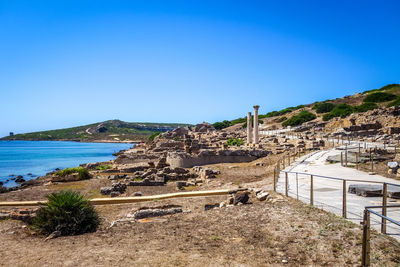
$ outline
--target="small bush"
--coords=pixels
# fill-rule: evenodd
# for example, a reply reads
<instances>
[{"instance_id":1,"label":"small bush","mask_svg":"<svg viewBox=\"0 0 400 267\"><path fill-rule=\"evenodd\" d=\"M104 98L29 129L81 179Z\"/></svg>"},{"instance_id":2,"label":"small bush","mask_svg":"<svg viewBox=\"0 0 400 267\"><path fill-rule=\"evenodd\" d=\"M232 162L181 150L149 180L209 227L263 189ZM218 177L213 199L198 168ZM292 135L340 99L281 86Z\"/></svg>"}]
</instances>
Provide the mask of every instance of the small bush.
<instances>
[{"instance_id":1,"label":"small bush","mask_svg":"<svg viewBox=\"0 0 400 267\"><path fill-rule=\"evenodd\" d=\"M362 112L366 112L366 111L378 108L378 105L375 103L369 102L367 102L362 104L358 106L354 106L355 112L361 113Z\"/></svg>"},{"instance_id":2,"label":"small bush","mask_svg":"<svg viewBox=\"0 0 400 267\"><path fill-rule=\"evenodd\" d=\"M230 121L226 120L225 120L221 122L217 122L211 125L215 128L215 129L220 130L228 127L232 125L232 123Z\"/></svg>"},{"instance_id":3,"label":"small bush","mask_svg":"<svg viewBox=\"0 0 400 267\"><path fill-rule=\"evenodd\" d=\"M244 141L242 139L236 138L232 138L228 140L227 139L226 144L229 146L240 146L244 144Z\"/></svg>"},{"instance_id":4,"label":"small bush","mask_svg":"<svg viewBox=\"0 0 400 267\"><path fill-rule=\"evenodd\" d=\"M283 116L281 117L277 119L276 118L276 122L280 123L286 121L287 119L287 117L285 116Z\"/></svg>"},{"instance_id":5,"label":"small bush","mask_svg":"<svg viewBox=\"0 0 400 267\"><path fill-rule=\"evenodd\" d=\"M155 138L156 137L162 133L160 132L156 132L152 134L148 137L149 142L150 141L153 141Z\"/></svg>"},{"instance_id":6,"label":"small bush","mask_svg":"<svg viewBox=\"0 0 400 267\"><path fill-rule=\"evenodd\" d=\"M388 104L387 107L398 106L400 106L400 97L399 95L396 99Z\"/></svg>"},{"instance_id":7,"label":"small bush","mask_svg":"<svg viewBox=\"0 0 400 267\"><path fill-rule=\"evenodd\" d=\"M396 97L397 96L389 93L381 92L376 92L370 94L365 97L363 102L370 102L377 103L390 101L395 99Z\"/></svg>"},{"instance_id":8,"label":"small bush","mask_svg":"<svg viewBox=\"0 0 400 267\"><path fill-rule=\"evenodd\" d=\"M333 103L327 102L323 102L325 103L316 103L313 107L313 109L315 109L317 113L326 113L331 111L335 106Z\"/></svg>"},{"instance_id":9,"label":"small bush","mask_svg":"<svg viewBox=\"0 0 400 267\"><path fill-rule=\"evenodd\" d=\"M112 166L110 165L102 164L104 165L100 165L95 168L97 170L107 170L112 168Z\"/></svg>"},{"instance_id":10,"label":"small bush","mask_svg":"<svg viewBox=\"0 0 400 267\"><path fill-rule=\"evenodd\" d=\"M323 118L324 121L327 121L335 117L339 117L344 118L353 113L354 111L354 107L346 104L339 104L333 108L332 111L324 115Z\"/></svg>"},{"instance_id":11,"label":"small bush","mask_svg":"<svg viewBox=\"0 0 400 267\"><path fill-rule=\"evenodd\" d=\"M85 179L89 179L90 177L90 175L87 169L82 167L78 167L74 168L67 168L59 171L54 174L62 177L66 176L70 174L78 173L79 177L81 180Z\"/></svg>"},{"instance_id":12,"label":"small bush","mask_svg":"<svg viewBox=\"0 0 400 267\"><path fill-rule=\"evenodd\" d=\"M39 209L36 216L33 220L32 224L32 228L43 234L50 234L56 231L60 231L62 235L76 235L96 231L100 223L100 220L97 212L83 196L73 191L60 191L62 192L50 194L48 197L48 202Z\"/></svg>"},{"instance_id":13,"label":"small bush","mask_svg":"<svg viewBox=\"0 0 400 267\"><path fill-rule=\"evenodd\" d=\"M295 126L300 125L305 122L313 120L317 117L316 116L315 114L308 111L304 111L304 110L302 111L296 115L293 116L289 119L282 123L282 126L286 127L289 126Z\"/></svg>"}]
</instances>

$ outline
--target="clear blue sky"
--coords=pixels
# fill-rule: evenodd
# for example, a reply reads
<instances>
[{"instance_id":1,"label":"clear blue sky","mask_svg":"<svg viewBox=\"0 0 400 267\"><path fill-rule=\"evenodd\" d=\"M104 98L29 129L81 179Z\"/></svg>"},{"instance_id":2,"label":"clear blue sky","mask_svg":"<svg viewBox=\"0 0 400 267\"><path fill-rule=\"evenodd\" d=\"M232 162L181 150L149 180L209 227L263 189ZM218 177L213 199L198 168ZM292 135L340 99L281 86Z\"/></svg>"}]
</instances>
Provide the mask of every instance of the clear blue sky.
<instances>
[{"instance_id":1,"label":"clear blue sky","mask_svg":"<svg viewBox=\"0 0 400 267\"><path fill-rule=\"evenodd\" d=\"M84 1L0 0L0 88L1 92L0 113L0 136L7 135L10 130L18 133L75 126L116 118L127 121L182 122L195 123L205 121L213 122L245 116L254 104L259 104L261 113L290 106L338 97L400 81L400 22L399 17L400 1L340 1L336 0L300 1L187 1L150 0L136 1Z\"/></svg>"}]
</instances>

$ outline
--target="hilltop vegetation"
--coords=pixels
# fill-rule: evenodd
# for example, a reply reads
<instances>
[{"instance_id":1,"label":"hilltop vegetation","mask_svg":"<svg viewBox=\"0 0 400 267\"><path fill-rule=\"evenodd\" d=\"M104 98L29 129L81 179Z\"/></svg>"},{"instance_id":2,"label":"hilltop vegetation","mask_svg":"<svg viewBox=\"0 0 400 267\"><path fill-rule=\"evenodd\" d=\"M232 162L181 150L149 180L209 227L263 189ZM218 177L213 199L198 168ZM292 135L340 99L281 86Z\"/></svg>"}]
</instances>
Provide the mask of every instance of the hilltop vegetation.
<instances>
[{"instance_id":1,"label":"hilltop vegetation","mask_svg":"<svg viewBox=\"0 0 400 267\"><path fill-rule=\"evenodd\" d=\"M165 123L134 123L117 120L111 120L109 121L82 126L62 129L36 132L31 133L19 134L2 138L2 140L60 140L83 141L146 141L153 133L168 131L180 126L186 126L189 124Z\"/></svg>"},{"instance_id":2,"label":"hilltop vegetation","mask_svg":"<svg viewBox=\"0 0 400 267\"><path fill-rule=\"evenodd\" d=\"M259 115L260 124L266 121L264 119L274 118L267 123L281 123L282 127L291 126L297 126L309 121L311 121L319 118L324 121L328 121L334 118L344 118L354 113L361 113L381 107L385 107L400 106L400 84L389 84L381 88L369 90L363 92L352 96L347 96L340 98L327 100L306 105L299 105L294 107L290 107L277 111L273 111ZM247 126L247 118L244 117L233 120L225 120L221 122L217 122L212 125L217 129L222 129L241 123L243 128ZM300 113L296 111L301 110Z\"/></svg>"},{"instance_id":3,"label":"hilltop vegetation","mask_svg":"<svg viewBox=\"0 0 400 267\"><path fill-rule=\"evenodd\" d=\"M282 126L286 127L287 126L296 126L300 125L305 122L313 120L316 118L316 115L313 113L303 110L305 111L302 111L296 115L292 116L291 118L287 120L282 123Z\"/></svg>"}]
</instances>

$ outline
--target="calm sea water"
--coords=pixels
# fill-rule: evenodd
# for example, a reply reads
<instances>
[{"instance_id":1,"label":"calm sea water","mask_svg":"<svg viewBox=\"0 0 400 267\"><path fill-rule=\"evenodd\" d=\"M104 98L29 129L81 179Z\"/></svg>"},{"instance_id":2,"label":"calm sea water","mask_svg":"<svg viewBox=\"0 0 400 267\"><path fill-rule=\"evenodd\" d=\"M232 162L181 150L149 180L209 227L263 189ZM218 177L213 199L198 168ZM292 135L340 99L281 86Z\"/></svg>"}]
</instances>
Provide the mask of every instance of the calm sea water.
<instances>
[{"instance_id":1,"label":"calm sea water","mask_svg":"<svg viewBox=\"0 0 400 267\"><path fill-rule=\"evenodd\" d=\"M111 160L115 158L112 154L121 150L130 148L134 144L108 143L87 143L60 141L0 141L0 179L7 187L16 185L13 181L5 182L10 179L11 174L23 176L25 180L34 179L58 168L60 169L79 166L79 164ZM29 172L33 175L28 175Z\"/></svg>"}]
</instances>

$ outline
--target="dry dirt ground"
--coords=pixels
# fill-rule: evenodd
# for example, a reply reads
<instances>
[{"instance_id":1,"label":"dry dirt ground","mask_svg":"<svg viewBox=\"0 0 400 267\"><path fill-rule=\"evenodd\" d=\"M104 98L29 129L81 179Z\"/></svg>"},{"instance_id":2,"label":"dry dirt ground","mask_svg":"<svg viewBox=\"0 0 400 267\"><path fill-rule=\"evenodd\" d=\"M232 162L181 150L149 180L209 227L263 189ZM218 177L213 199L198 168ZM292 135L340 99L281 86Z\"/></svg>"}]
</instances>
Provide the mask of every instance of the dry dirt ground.
<instances>
[{"instance_id":1,"label":"dry dirt ground","mask_svg":"<svg viewBox=\"0 0 400 267\"><path fill-rule=\"evenodd\" d=\"M96 206L102 218L102 225L97 232L77 236L61 237L45 241L45 237L35 234L22 222L11 220L0 221L0 236L1 266L130 266L135 264L143 266L338 266L358 266L360 261L362 231L360 227L341 218L272 192L273 203L269 201L260 202L255 199L251 199L252 204L203 210L205 204L218 203L226 199L226 196L178 199L131 204ZM256 162L239 164L218 164L211 167L220 169L222 173L210 183L194 190L212 188L263 185L271 184L273 158L258 160L268 166L255 166ZM76 189L87 195L97 195L98 187L110 183L105 179L92 179L87 181L35 187L26 190L0 195L1 199L15 200L30 199L42 199L48 193L66 188ZM373 232L371 246L371 259L374 266L395 266L400 260L400 249L391 243L395 241ZM141 207L148 206L154 207L168 204L181 205L186 212L157 218L128 222L117 222L111 227L116 220L126 218L126 214ZM146 195L176 191L174 184L161 187L135 188L129 187L128 196L135 191L141 191Z\"/></svg>"}]
</instances>

